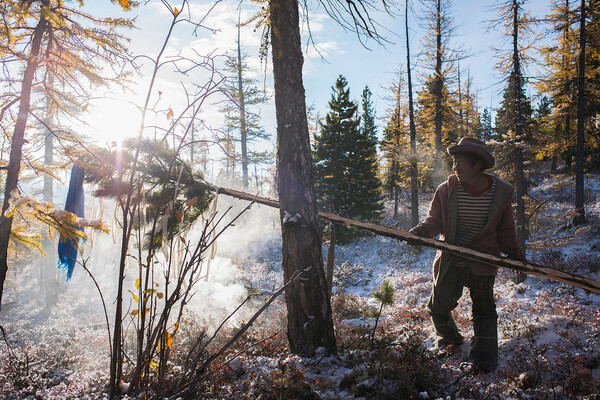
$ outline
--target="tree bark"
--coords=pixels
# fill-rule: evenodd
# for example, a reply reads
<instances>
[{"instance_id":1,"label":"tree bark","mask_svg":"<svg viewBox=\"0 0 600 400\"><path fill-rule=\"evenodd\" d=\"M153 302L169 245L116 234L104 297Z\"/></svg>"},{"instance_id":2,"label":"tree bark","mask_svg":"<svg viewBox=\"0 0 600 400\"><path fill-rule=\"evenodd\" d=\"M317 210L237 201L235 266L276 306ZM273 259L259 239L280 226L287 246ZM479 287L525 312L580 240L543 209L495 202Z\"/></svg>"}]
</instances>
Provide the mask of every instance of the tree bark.
<instances>
[{"instance_id":1,"label":"tree bark","mask_svg":"<svg viewBox=\"0 0 600 400\"><path fill-rule=\"evenodd\" d=\"M336 226L334 223L330 223L330 241L327 254L326 267L326 272L327 290L329 299L331 300L332 292L333 280L334 266L335 260L336 232Z\"/></svg>"},{"instance_id":2,"label":"tree bark","mask_svg":"<svg viewBox=\"0 0 600 400\"><path fill-rule=\"evenodd\" d=\"M22 150L25 140L25 133L30 106L30 100L32 87L35 74L40 62L39 58L42 39L46 29L47 23L45 16L45 12L41 12L39 21L34 31L30 54L24 74L23 79L17 120L14 129L12 138L10 155L5 184L4 199L2 210L2 215L0 215L0 311L4 284L8 267L8 252L10 237L12 226L12 218L5 218L4 213L8 208L11 194L18 186L19 173L21 168ZM41 3L43 8L48 8L48 1L46 0Z\"/></svg>"},{"instance_id":3,"label":"tree bark","mask_svg":"<svg viewBox=\"0 0 600 400\"><path fill-rule=\"evenodd\" d=\"M281 206L280 211L282 234L282 263L284 282L288 282L297 270L304 276L287 288L285 297L288 311L288 337L291 353L312 357L319 346L330 352L336 352L336 346L331 311L323 265L319 221L313 182L313 169L302 75L303 56L301 50L298 5L297 0L270 0L271 36L277 128L277 187Z\"/></svg>"},{"instance_id":4,"label":"tree bark","mask_svg":"<svg viewBox=\"0 0 600 400\"><path fill-rule=\"evenodd\" d=\"M240 32L240 23L238 17L238 27L237 50L237 62L238 84L239 105L240 117L241 150L242 174L242 181L244 190L247 190L249 181L248 176L248 166L247 143L246 109L245 102L245 98L243 80L243 75Z\"/></svg>"},{"instance_id":5,"label":"tree bark","mask_svg":"<svg viewBox=\"0 0 600 400\"><path fill-rule=\"evenodd\" d=\"M442 41L441 0L437 0L436 5L436 59L434 83L435 108L434 112L435 138L434 136L435 146L434 181L435 186L439 185L445 180L445 176L443 164L443 160L444 154L442 148L442 126L443 120L442 97L443 86L442 75Z\"/></svg>"},{"instance_id":6,"label":"tree bark","mask_svg":"<svg viewBox=\"0 0 600 400\"><path fill-rule=\"evenodd\" d=\"M400 164L398 159L400 152L400 143L401 121L400 87L400 79L398 85L399 83L396 109L397 109L396 127L396 131L394 147L396 160L394 160L392 164L393 178L393 188L394 210L393 216L394 220L398 220L399 210L399 194L400 190L399 186L400 176Z\"/></svg>"},{"instance_id":7,"label":"tree bark","mask_svg":"<svg viewBox=\"0 0 600 400\"><path fill-rule=\"evenodd\" d=\"M517 229L518 243L525 252L527 233L527 220L525 214L525 202L524 198L527 192L527 185L524 170L524 158L523 151L519 144L525 139L522 136L521 94L522 88L520 62L520 58L518 48L519 17L518 19L519 5L517 0L513 0L513 52L514 94L515 97L514 108L515 141L514 146L514 160L516 179L516 202L517 206L516 211ZM517 274L516 281L520 283L527 277L522 274Z\"/></svg>"},{"instance_id":8,"label":"tree bark","mask_svg":"<svg viewBox=\"0 0 600 400\"><path fill-rule=\"evenodd\" d=\"M406 40L407 72L408 88L409 110L410 143L411 147L411 158L410 162L411 166L411 220L412 226L416 226L419 222L418 180L418 165L416 147L416 129L414 117L414 106L412 86L411 60L410 55L410 47L408 23L408 0L405 3L405 20Z\"/></svg>"},{"instance_id":9,"label":"tree bark","mask_svg":"<svg viewBox=\"0 0 600 400\"><path fill-rule=\"evenodd\" d=\"M57 304L58 296L58 288L56 259L53 255L54 253L50 252L53 242L47 234L44 234L43 247L51 256L46 256L41 264L42 271L42 281L43 289L45 293L46 307L52 307ZM44 163L46 169L51 168L54 162L53 158L54 148L54 138L53 127L54 107L52 97L47 92L46 97L46 106L45 127L43 127L46 133L44 140ZM43 200L50 203L54 203L53 194L53 177L48 173L44 174ZM50 91L53 87L54 79L53 73L49 71L47 86Z\"/></svg>"},{"instance_id":10,"label":"tree bark","mask_svg":"<svg viewBox=\"0 0 600 400\"><path fill-rule=\"evenodd\" d=\"M573 221L574 225L579 225L585 223L584 192L584 160L585 154L584 150L585 140L585 89L585 61L586 40L585 21L586 17L585 6L585 0L581 0L580 21L579 49L578 94L577 140L576 161L575 198L575 210L578 214Z\"/></svg>"}]
</instances>

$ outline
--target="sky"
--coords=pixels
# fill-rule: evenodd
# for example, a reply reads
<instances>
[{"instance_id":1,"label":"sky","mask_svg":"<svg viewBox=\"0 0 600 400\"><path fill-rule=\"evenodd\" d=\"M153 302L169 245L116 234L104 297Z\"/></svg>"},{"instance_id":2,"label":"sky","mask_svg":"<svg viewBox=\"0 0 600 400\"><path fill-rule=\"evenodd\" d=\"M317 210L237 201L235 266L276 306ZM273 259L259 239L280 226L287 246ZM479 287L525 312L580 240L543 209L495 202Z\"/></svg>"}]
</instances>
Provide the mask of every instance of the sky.
<instances>
[{"instance_id":1,"label":"sky","mask_svg":"<svg viewBox=\"0 0 600 400\"><path fill-rule=\"evenodd\" d=\"M372 16L379 24L379 33L387 39L388 43L381 45L371 40L360 42L355 33L346 30L330 18L317 0L307 0L311 38L314 44L310 44L306 21L302 22L303 46L305 59L303 72L307 105L322 117L327 113L333 85L340 74L347 78L352 98L359 103L363 88L368 85L372 92L381 132L386 108L386 90L399 69L405 70L406 52L404 30L404 6L402 2L395 18L380 12L373 12ZM480 109L497 106L503 86L502 79L494 66L498 60L490 46L503 44L499 34L486 29L490 20L496 17L494 9L495 1L456 0L452 2L451 11L456 27L454 44L467 50L471 56L461 61L463 76L469 73L478 92ZM104 144L128 136L137 136L140 124L139 112L133 104L142 105L149 83L150 70L145 62L142 76L136 76L128 94L116 89L111 91L101 90L98 95L107 99L92 101L90 109L90 125L84 132ZM234 52L237 36L238 2L224 0L216 4L202 23L209 29L198 29L195 36L190 26L178 25L174 31L166 51L167 56L182 54L190 56L212 54L218 64L225 60L220 55ZM109 3L96 1L86 7L94 14L135 16L137 29L126 33L132 38L128 48L135 54L155 55L161 48L172 17L166 6L160 0L153 0L127 13L122 13L118 7ZM151 103L156 100L162 109L172 109L177 113L185 103L183 85L189 89L191 80L202 81L206 77L199 75L195 78L178 76L166 68L158 75ZM250 24L241 28L242 46L258 86L264 87L272 95L271 59L261 61L258 55L262 30ZM424 15L420 3L416 2L413 11L409 13L411 56L415 64L413 80L418 86L423 57L419 57L422 50L423 31L418 20ZM218 112L220 97L214 96L204 103L201 115L213 129L222 126L223 116ZM276 128L274 103L272 99L259 110L265 130L273 135L274 145ZM190 6L184 8L183 15L196 22L205 15L215 2L191 1ZM548 0L533 0L524 5L535 16L541 17L549 12ZM242 4L241 21L248 20L256 11L256 4L246 2ZM171 1L172 7L181 7L181 1ZM156 96L157 90L163 92L159 102ZM538 71L530 70L529 75L536 75Z\"/></svg>"}]
</instances>

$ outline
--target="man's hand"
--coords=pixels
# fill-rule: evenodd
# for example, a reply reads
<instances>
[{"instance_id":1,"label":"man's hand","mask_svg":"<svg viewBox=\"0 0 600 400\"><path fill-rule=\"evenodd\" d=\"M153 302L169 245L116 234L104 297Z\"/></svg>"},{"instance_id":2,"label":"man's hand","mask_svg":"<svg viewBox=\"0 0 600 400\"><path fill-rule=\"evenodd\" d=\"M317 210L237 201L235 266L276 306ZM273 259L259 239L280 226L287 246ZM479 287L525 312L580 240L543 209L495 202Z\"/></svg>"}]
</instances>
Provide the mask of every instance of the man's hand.
<instances>
[{"instance_id":1,"label":"man's hand","mask_svg":"<svg viewBox=\"0 0 600 400\"><path fill-rule=\"evenodd\" d=\"M428 236L417 226L414 227L408 231L410 233L420 237L427 238Z\"/></svg>"}]
</instances>

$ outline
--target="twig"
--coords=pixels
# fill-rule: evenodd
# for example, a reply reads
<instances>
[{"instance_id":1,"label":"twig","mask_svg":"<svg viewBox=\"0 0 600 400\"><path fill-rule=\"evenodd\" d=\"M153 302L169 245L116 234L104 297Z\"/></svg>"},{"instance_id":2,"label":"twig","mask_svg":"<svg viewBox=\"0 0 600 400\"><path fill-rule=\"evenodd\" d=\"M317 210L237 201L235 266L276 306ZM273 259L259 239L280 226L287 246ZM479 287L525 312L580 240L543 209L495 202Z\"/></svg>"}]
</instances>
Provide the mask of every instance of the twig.
<instances>
[{"instance_id":1,"label":"twig","mask_svg":"<svg viewBox=\"0 0 600 400\"><path fill-rule=\"evenodd\" d=\"M12 349L12 348L8 342L7 339L4 327L1 324L0 326L0 330L2 334L5 345L6 344L10 354L11 359L14 359L14 355Z\"/></svg>"},{"instance_id":2,"label":"twig","mask_svg":"<svg viewBox=\"0 0 600 400\"><path fill-rule=\"evenodd\" d=\"M101 299L104 313L106 321L106 325L108 332L108 340L110 352L109 354L112 354L112 347L110 327L109 319L106 304L103 295L98 283L91 272L86 266L88 258L81 262L77 261L88 274L94 283L97 289Z\"/></svg>"},{"instance_id":3,"label":"twig","mask_svg":"<svg viewBox=\"0 0 600 400\"><path fill-rule=\"evenodd\" d=\"M279 334L282 330L277 331L271 335L259 341L252 343L239 351L223 363L223 365L215 369L208 374L206 375L208 376L212 375L222 369L232 361L238 357L240 355L244 353L250 349L262 343L263 343Z\"/></svg>"},{"instance_id":4,"label":"twig","mask_svg":"<svg viewBox=\"0 0 600 400\"><path fill-rule=\"evenodd\" d=\"M195 380L198 380L199 376L207 369L214 360L220 356L248 330L252 326L254 322L270 305L284 290L298 279L303 274L299 271L296 271L289 281L270 297L267 301L235 335L213 355L207 359L197 371L197 375Z\"/></svg>"},{"instance_id":5,"label":"twig","mask_svg":"<svg viewBox=\"0 0 600 400\"><path fill-rule=\"evenodd\" d=\"M285 284L272 295L265 303L235 335L215 353L208 358L201 366L196 369L196 373L194 379L189 383L188 387L176 395L172 397L173 399L178 397L187 392L193 392L197 383L205 372L210 366L212 362L223 354L228 349L252 326L255 321L271 304L275 299L283 293L285 289L297 280L302 274L310 269L310 268L303 271L296 271L286 284Z\"/></svg>"}]
</instances>

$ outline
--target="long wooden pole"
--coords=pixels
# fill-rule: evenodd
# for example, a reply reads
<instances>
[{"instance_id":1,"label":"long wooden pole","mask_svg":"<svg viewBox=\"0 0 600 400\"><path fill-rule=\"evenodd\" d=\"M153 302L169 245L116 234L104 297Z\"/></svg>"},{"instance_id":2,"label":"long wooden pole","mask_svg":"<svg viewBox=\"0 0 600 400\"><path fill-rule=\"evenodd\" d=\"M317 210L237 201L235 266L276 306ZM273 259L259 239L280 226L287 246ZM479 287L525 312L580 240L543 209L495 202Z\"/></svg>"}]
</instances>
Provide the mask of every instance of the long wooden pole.
<instances>
[{"instance_id":1,"label":"long wooden pole","mask_svg":"<svg viewBox=\"0 0 600 400\"><path fill-rule=\"evenodd\" d=\"M507 258L499 257L439 241L435 239L419 237L406 231L363 222L338 216L330 213L319 212L319 218L342 225L405 241L410 244L421 245L454 254L468 259L511 269L519 272L537 276L568 284L600 295L600 282L595 280L540 265L513 260ZM227 188L217 188L216 191L221 194L269 206L275 208L279 208L278 201Z\"/></svg>"}]
</instances>

